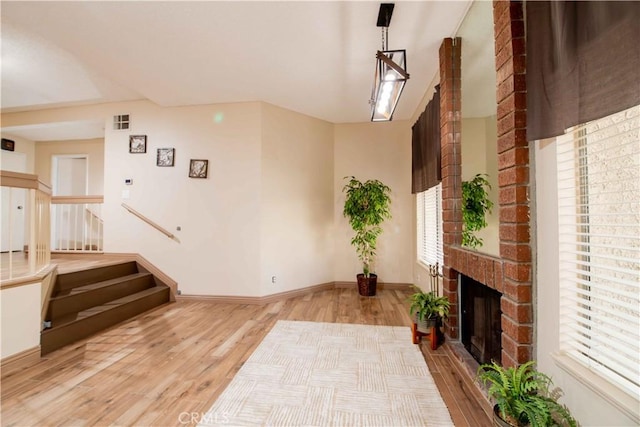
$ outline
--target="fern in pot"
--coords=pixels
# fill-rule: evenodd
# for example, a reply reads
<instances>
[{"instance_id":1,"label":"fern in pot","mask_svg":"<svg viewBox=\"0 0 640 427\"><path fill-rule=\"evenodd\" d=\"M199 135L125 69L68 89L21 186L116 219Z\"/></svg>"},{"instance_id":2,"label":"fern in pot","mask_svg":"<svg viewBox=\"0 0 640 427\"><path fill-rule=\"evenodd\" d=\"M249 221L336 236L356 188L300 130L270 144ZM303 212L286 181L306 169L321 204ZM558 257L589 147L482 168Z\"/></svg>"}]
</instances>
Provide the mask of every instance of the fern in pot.
<instances>
[{"instance_id":1,"label":"fern in pot","mask_svg":"<svg viewBox=\"0 0 640 427\"><path fill-rule=\"evenodd\" d=\"M429 333L431 328L437 324L438 319L446 318L449 314L450 306L449 300L443 296L438 296L434 291L424 292L418 289L418 291L409 297L410 303L410 315L414 316L418 331L426 333Z\"/></svg>"},{"instance_id":2,"label":"fern in pot","mask_svg":"<svg viewBox=\"0 0 640 427\"><path fill-rule=\"evenodd\" d=\"M516 367L505 368L494 362L479 366L476 379L487 388L488 395L495 402L494 411L494 426L501 427L530 427L565 426L576 427L577 423L570 413L567 407L557 402L562 392L557 388L552 388L552 382L550 377L534 368L535 362L530 361Z\"/></svg>"},{"instance_id":3,"label":"fern in pot","mask_svg":"<svg viewBox=\"0 0 640 427\"><path fill-rule=\"evenodd\" d=\"M377 275L371 272L376 252L377 240L382 232L381 224L387 219L391 218L390 207L390 188L378 180L369 180L362 182L352 176L344 178L349 180L343 188L346 198L343 211L343 215L347 218L355 234L351 241L356 250L359 259L362 263L363 272L357 275L358 288L360 295L367 296L376 295Z\"/></svg>"}]
</instances>

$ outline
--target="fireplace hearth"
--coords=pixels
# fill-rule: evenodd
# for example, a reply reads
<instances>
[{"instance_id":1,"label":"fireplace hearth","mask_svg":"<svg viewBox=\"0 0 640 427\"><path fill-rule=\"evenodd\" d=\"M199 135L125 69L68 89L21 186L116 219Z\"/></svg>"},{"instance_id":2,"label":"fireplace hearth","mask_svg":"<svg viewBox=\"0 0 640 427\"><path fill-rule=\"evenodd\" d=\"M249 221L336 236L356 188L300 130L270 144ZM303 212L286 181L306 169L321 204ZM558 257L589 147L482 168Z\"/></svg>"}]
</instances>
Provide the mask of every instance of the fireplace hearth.
<instances>
[{"instance_id":1,"label":"fireplace hearth","mask_svg":"<svg viewBox=\"0 0 640 427\"><path fill-rule=\"evenodd\" d=\"M461 275L461 332L462 344L478 363L488 363L494 361L501 364L501 336L502 332L500 303L501 293L484 285L469 277Z\"/></svg>"}]
</instances>

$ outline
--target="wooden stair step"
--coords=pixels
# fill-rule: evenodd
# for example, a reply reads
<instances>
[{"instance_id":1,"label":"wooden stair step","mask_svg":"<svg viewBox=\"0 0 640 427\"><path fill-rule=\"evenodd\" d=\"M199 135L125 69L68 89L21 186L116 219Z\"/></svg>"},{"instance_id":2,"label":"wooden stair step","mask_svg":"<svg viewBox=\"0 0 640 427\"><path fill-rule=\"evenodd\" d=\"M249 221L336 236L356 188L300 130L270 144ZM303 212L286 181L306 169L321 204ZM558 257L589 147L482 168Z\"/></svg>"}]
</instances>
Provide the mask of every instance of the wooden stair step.
<instances>
[{"instance_id":1,"label":"wooden stair step","mask_svg":"<svg viewBox=\"0 0 640 427\"><path fill-rule=\"evenodd\" d=\"M94 306L98 306L106 303L146 289L155 286L153 276L149 273L135 273L129 275L76 287L57 292L55 296L50 299L49 310L47 314L47 320L54 321L58 318L71 313L80 312Z\"/></svg>"},{"instance_id":2,"label":"wooden stair step","mask_svg":"<svg viewBox=\"0 0 640 427\"><path fill-rule=\"evenodd\" d=\"M72 322L81 320L114 308L124 304L134 302L149 295L153 295L164 288L161 286L153 287L113 300L104 303L100 305L92 306L78 312L70 313L53 320L49 330L59 327Z\"/></svg>"},{"instance_id":3,"label":"wooden stair step","mask_svg":"<svg viewBox=\"0 0 640 427\"><path fill-rule=\"evenodd\" d=\"M136 261L131 261L107 266L98 267L89 269L66 273L58 275L54 291L54 294L77 287L117 278L123 276L134 274L138 272Z\"/></svg>"},{"instance_id":4,"label":"wooden stair step","mask_svg":"<svg viewBox=\"0 0 640 427\"><path fill-rule=\"evenodd\" d=\"M72 342L85 338L97 332L105 329L151 309L169 302L169 288L163 284L138 292L80 312L61 317L52 323L52 327L43 331L41 335L41 354L46 354Z\"/></svg>"}]
</instances>

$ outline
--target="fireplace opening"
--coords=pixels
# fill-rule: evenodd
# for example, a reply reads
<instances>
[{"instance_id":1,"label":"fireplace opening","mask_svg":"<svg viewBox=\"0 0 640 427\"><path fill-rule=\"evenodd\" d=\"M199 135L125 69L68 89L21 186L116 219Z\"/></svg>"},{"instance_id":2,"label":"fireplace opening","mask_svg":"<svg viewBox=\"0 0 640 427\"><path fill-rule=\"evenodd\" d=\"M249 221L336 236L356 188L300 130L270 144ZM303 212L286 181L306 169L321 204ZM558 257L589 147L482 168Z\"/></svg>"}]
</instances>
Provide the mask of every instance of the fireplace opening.
<instances>
[{"instance_id":1,"label":"fireplace opening","mask_svg":"<svg viewBox=\"0 0 640 427\"><path fill-rule=\"evenodd\" d=\"M488 363L494 361L501 365L501 314L500 303L501 293L482 284L462 274L461 287L461 334L462 342L467 351L480 363Z\"/></svg>"}]
</instances>

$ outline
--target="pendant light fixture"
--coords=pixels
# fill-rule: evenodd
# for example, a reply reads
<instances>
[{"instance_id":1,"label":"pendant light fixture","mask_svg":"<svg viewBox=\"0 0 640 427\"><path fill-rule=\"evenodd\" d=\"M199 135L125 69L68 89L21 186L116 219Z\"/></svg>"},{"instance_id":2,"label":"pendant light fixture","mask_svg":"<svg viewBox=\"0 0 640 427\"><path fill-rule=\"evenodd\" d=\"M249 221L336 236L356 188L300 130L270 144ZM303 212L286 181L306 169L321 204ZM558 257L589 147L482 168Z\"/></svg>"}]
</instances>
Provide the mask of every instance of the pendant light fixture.
<instances>
[{"instance_id":1,"label":"pendant light fixture","mask_svg":"<svg viewBox=\"0 0 640 427\"><path fill-rule=\"evenodd\" d=\"M376 60L375 78L370 101L372 108L371 117L371 121L375 122L380 121L391 121L400 96L406 82L410 77L406 70L406 50L388 50L388 29L393 11L394 7L394 3L381 3L377 21L377 27L381 27L382 35L382 51L377 51Z\"/></svg>"}]
</instances>

